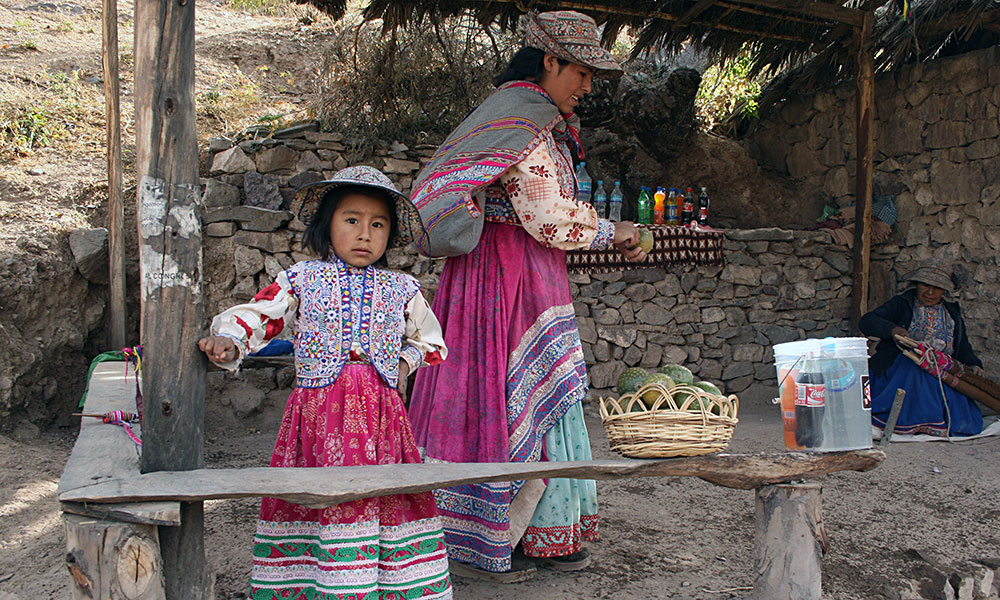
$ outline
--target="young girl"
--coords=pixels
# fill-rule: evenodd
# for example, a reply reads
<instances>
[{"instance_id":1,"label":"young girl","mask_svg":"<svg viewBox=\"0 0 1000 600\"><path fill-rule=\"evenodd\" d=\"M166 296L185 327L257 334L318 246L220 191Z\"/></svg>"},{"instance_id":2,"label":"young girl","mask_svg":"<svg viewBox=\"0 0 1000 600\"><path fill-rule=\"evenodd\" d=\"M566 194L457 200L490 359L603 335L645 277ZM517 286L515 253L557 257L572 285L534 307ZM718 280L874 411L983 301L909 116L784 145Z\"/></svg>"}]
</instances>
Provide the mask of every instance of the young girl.
<instances>
[{"instance_id":1,"label":"young girl","mask_svg":"<svg viewBox=\"0 0 1000 600\"><path fill-rule=\"evenodd\" d=\"M411 369L441 362L447 354L439 324L412 276L383 270L386 246L405 243L406 227L397 227L397 218L412 218L413 206L379 170L360 165L340 170L333 178L299 190L292 205L307 226L304 243L323 259L296 263L248 303L228 309L213 320L210 337L201 338L199 346L213 363L235 370L244 356L262 347L294 321L297 384L288 401L270 464L274 467L308 467L421 463L403 401L406 378ZM354 599L410 598L452 598L452 594L442 530L431 492L361 499L315 510L273 498L263 499L254 545L251 584L253 600L277 598Z\"/></svg>"}]
</instances>

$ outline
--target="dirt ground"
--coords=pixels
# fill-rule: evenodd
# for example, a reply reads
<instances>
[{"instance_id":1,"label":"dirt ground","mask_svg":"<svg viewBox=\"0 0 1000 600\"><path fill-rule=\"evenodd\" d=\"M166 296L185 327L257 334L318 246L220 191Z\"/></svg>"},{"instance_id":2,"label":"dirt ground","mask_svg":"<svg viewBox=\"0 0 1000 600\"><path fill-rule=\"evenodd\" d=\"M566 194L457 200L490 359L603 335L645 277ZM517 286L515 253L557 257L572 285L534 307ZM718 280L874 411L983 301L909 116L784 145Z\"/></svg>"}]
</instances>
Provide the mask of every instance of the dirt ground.
<instances>
[{"instance_id":1,"label":"dirt ground","mask_svg":"<svg viewBox=\"0 0 1000 600\"><path fill-rule=\"evenodd\" d=\"M824 600L899 598L901 590L917 588L927 568L910 550L928 552L953 565L1000 557L1000 460L1000 437L962 443L892 443L882 466L865 473L839 473L819 479L823 486L823 517L831 545L823 563ZM490 600L525 598L564 600L579 598L658 598L703 599L747 597L753 574L754 494L750 491L725 489L694 478L649 478L598 482L602 541L589 544L596 560L588 570L568 574L541 569L535 579L519 584L495 585L455 577L456 598ZM22 441L0 436L0 600L70 597L70 579L64 564L64 532L54 492L76 432L63 429ZM256 500L206 502L207 555L217 577L216 598L244 598L250 567L250 546L257 508ZM267 462L276 431L278 406L272 406L261 418L237 421L211 409L207 425L205 456L208 467L262 466ZM729 452L764 452L782 449L780 414L773 406L744 406ZM593 402L586 407L595 459L613 458Z\"/></svg>"}]
</instances>

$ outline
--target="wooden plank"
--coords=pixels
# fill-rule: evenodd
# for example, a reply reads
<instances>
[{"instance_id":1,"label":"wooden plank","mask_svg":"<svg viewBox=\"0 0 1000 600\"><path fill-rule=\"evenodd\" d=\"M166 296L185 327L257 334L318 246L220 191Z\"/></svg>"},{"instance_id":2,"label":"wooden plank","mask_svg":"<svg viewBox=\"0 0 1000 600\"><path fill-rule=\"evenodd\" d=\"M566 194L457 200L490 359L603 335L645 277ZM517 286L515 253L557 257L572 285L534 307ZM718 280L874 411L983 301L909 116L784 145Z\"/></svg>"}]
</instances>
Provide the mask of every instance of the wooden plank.
<instances>
[{"instance_id":1,"label":"wooden plank","mask_svg":"<svg viewBox=\"0 0 1000 600\"><path fill-rule=\"evenodd\" d=\"M101 481L133 477L139 475L139 449L120 426L106 423L96 418L81 418L79 435L63 471L56 491L69 490ZM97 364L91 375L84 409L85 413L102 414L116 410L136 412L134 372L128 362L108 361ZM135 423L133 430L140 436L140 427Z\"/></svg>"},{"instance_id":2,"label":"wooden plank","mask_svg":"<svg viewBox=\"0 0 1000 600\"><path fill-rule=\"evenodd\" d=\"M721 486L739 489L751 489L770 484L812 478L843 470L865 471L876 467L886 456L880 449L819 453L724 454L656 460L623 460L525 463L446 463L313 468L286 468L210 469L180 472L157 472L124 479L97 482L59 493L59 501L94 502L126 502L176 499L183 501L269 496L309 506L326 506L350 500L381 495L418 492L470 483L562 477L592 479L607 479L674 476L695 476Z\"/></svg>"},{"instance_id":3,"label":"wooden plank","mask_svg":"<svg viewBox=\"0 0 1000 600\"><path fill-rule=\"evenodd\" d=\"M57 490L69 490L101 481L139 476L139 450L119 425L106 424L95 418L82 418L78 437L59 482ZM108 361L98 364L91 375L84 411L88 413L101 414L116 410L135 412L135 391L134 372L127 362ZM113 509L106 506L94 507L65 503L62 508L67 512L100 518L111 518L129 522L170 525L179 525L180 506L178 502L148 503L115 505ZM133 429L138 436L142 433L137 423Z\"/></svg>"},{"instance_id":4,"label":"wooden plank","mask_svg":"<svg viewBox=\"0 0 1000 600\"><path fill-rule=\"evenodd\" d=\"M161 502L109 504L88 504L72 502L66 502L60 503L62 512L100 519L152 525L177 526L181 523L179 502L165 501Z\"/></svg>"},{"instance_id":5,"label":"wooden plank","mask_svg":"<svg viewBox=\"0 0 1000 600\"><path fill-rule=\"evenodd\" d=\"M205 361L196 344L203 331L202 238L194 85L195 81L195 2L188 0L149 0L135 3L135 81L137 196L141 314L140 338L143 349L143 449L140 464L142 472L197 469L203 466L205 375ZM181 526L163 528L160 537L168 599L212 599L214 581L204 553L203 505L199 502L181 505Z\"/></svg>"},{"instance_id":6,"label":"wooden plank","mask_svg":"<svg viewBox=\"0 0 1000 600\"><path fill-rule=\"evenodd\" d=\"M871 37L873 15L868 11L862 28L856 30L857 57L856 124L856 182L855 239L853 251L854 275L853 280L851 325L854 332L859 332L858 323L868 309L868 302L870 271L872 202L873 186L874 120L874 60Z\"/></svg>"},{"instance_id":7,"label":"wooden plank","mask_svg":"<svg viewBox=\"0 0 1000 600\"><path fill-rule=\"evenodd\" d=\"M72 579L72 597L76 600L106 599L117 600L166 600L163 567L155 526L96 520L75 515L63 514L66 527L66 564Z\"/></svg>"},{"instance_id":8,"label":"wooden plank","mask_svg":"<svg viewBox=\"0 0 1000 600\"><path fill-rule=\"evenodd\" d=\"M755 538L754 561L755 576L753 594L754 600L821 600L821 560L828 544L821 514L821 486L817 484L766 485L756 491L755 516L756 531Z\"/></svg>"},{"instance_id":9,"label":"wooden plank","mask_svg":"<svg viewBox=\"0 0 1000 600\"><path fill-rule=\"evenodd\" d=\"M103 0L102 37L102 58L104 82L109 209L109 309L110 324L109 339L112 348L119 349L125 346L126 330L125 280L124 213L122 193L122 172L120 120L119 57L117 20L118 15L117 0Z\"/></svg>"},{"instance_id":10,"label":"wooden plank","mask_svg":"<svg viewBox=\"0 0 1000 600\"><path fill-rule=\"evenodd\" d=\"M881 446L888 445L891 440L900 411L905 398L905 390L898 387L895 396L885 428L883 430L882 437L879 444Z\"/></svg>"}]
</instances>

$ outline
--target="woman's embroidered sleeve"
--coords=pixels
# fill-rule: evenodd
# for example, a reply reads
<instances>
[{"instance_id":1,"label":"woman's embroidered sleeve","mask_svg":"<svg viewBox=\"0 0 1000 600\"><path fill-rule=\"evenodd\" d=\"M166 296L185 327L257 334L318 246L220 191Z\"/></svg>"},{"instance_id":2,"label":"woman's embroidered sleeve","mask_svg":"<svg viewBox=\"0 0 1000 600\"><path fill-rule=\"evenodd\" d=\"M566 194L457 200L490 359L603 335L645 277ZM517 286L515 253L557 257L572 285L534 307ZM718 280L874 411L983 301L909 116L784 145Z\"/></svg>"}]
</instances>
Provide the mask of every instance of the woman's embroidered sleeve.
<instances>
[{"instance_id":1,"label":"woman's embroidered sleeve","mask_svg":"<svg viewBox=\"0 0 1000 600\"><path fill-rule=\"evenodd\" d=\"M405 310L406 325L402 343L401 357L408 363L411 372L422 366L431 366L442 362L446 357L448 352L444 341L442 329L437 319L423 295L418 291L409 302Z\"/></svg>"},{"instance_id":2,"label":"woman's embroidered sleeve","mask_svg":"<svg viewBox=\"0 0 1000 600\"><path fill-rule=\"evenodd\" d=\"M540 144L522 161L508 169L500 178L512 205L522 224L529 234L545 246L567 250L586 248L601 249L610 247L614 236L614 222L599 218L593 207L585 203L578 204L575 198L560 185L557 167L548 150L547 144Z\"/></svg>"},{"instance_id":3,"label":"woman's embroidered sleeve","mask_svg":"<svg viewBox=\"0 0 1000 600\"><path fill-rule=\"evenodd\" d=\"M238 357L232 362L218 365L229 370L236 370L246 355L261 349L282 332L286 327L290 327L294 322L298 301L286 272L281 272L273 283L259 292L250 302L235 306L221 313L214 318L211 327L211 334L228 337L234 340L238 351Z\"/></svg>"}]
</instances>

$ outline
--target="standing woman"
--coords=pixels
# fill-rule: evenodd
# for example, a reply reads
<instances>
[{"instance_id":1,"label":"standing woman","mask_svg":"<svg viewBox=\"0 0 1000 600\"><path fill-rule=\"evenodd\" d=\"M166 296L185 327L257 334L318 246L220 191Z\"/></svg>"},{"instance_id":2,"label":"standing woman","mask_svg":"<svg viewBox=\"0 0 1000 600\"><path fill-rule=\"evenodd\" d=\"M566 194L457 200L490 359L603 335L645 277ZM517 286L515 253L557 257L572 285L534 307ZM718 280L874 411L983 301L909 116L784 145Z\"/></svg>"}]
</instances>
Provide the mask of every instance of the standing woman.
<instances>
[{"instance_id":1,"label":"standing woman","mask_svg":"<svg viewBox=\"0 0 1000 600\"><path fill-rule=\"evenodd\" d=\"M425 462L506 462L590 460L591 451L581 403L588 393L587 375L567 275L565 250L616 246L630 261L644 260L633 223L602 220L591 206L577 203L574 158L583 159L574 109L591 88L592 77L611 78L621 75L619 63L599 45L599 34L594 19L573 11L522 15L519 27L526 41L506 70L493 80L498 89L458 126L417 179L412 197L416 206L449 191L472 212L482 210L486 217L479 243L470 253L447 259L432 306L445 331L450 360L417 374L409 412ZM563 570L585 569L591 558L581 542L598 538L596 487L592 480L553 479L464 485L435 492L456 574L513 582L529 577L535 562ZM517 545L530 560L517 559L512 573L512 553Z\"/></svg>"},{"instance_id":2,"label":"standing woman","mask_svg":"<svg viewBox=\"0 0 1000 600\"><path fill-rule=\"evenodd\" d=\"M955 389L941 383L903 354L895 343L894 335L909 337L950 355L970 368L976 375L983 375L982 363L973 350L967 338L966 327L958 303L944 299L946 293L955 291L951 263L938 259L928 259L905 278L912 286L861 318L858 326L865 335L879 337L880 341L870 362L873 424L884 429L897 388L905 389L906 395L895 426L896 434L926 434L940 436L966 436L981 433L983 425L982 414L976 402Z\"/></svg>"}]
</instances>

